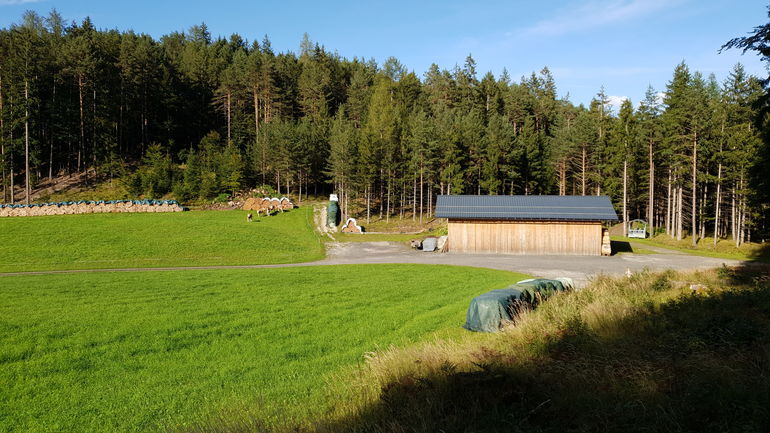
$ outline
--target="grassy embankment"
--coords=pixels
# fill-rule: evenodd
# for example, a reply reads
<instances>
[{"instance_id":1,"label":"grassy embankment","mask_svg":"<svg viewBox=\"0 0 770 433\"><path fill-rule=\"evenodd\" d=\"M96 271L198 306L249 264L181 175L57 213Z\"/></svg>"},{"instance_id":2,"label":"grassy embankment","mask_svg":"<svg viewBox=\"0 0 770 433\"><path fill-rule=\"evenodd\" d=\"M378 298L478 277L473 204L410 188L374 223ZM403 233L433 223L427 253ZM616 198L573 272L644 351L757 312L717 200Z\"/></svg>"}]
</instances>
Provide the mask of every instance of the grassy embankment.
<instances>
[{"instance_id":1,"label":"grassy embankment","mask_svg":"<svg viewBox=\"0 0 770 433\"><path fill-rule=\"evenodd\" d=\"M187 429L197 425L217 425L234 415L256 419L268 426L317 418L334 408L338 400L332 384L361 362L364 353L439 338L452 340L465 332L461 328L469 299L480 293L510 284L526 276L500 271L444 266L406 265L362 265L241 270L135 272L0 277L0 431L37 431L127 432Z\"/></svg>"},{"instance_id":2,"label":"grassy embankment","mask_svg":"<svg viewBox=\"0 0 770 433\"><path fill-rule=\"evenodd\" d=\"M322 259L324 255L323 244L313 232L311 208L299 208L269 217L256 217L254 222L246 223L246 211L202 211L171 213L95 214L5 218L0 221L0 272L33 271L39 270L187 266L267 264L304 262Z\"/></svg>"},{"instance_id":3,"label":"grassy embankment","mask_svg":"<svg viewBox=\"0 0 770 433\"><path fill-rule=\"evenodd\" d=\"M80 185L75 187L65 188L60 191L41 195L35 202L59 202L64 201L95 200L107 200L136 199L137 197L132 196L124 186L122 179L117 178L111 181L103 181L88 186Z\"/></svg>"},{"instance_id":4,"label":"grassy embankment","mask_svg":"<svg viewBox=\"0 0 770 433\"><path fill-rule=\"evenodd\" d=\"M692 238L686 238L679 241L666 235L659 235L652 238L642 239L635 239L619 236L612 236L613 241L628 242L670 249L694 255L740 260L744 260L761 261L766 262L770 261L770 244L764 243L745 243L739 247L735 246L734 242L727 240L719 240L715 248L712 238L703 238L697 243L696 247L692 247Z\"/></svg>"},{"instance_id":5,"label":"grassy embankment","mask_svg":"<svg viewBox=\"0 0 770 433\"><path fill-rule=\"evenodd\" d=\"M581 291L559 294L519 319L516 326L496 335L468 334L463 338L388 349L371 355L352 383L341 382L336 412L317 420L308 431L317 432L501 432L684 431L765 432L770 424L770 274L756 274L748 270L693 273L637 274L630 278L600 279ZM247 417L238 417L198 431L245 432L255 425ZM708 287L694 292L688 283L699 283Z\"/></svg>"},{"instance_id":6,"label":"grassy embankment","mask_svg":"<svg viewBox=\"0 0 770 433\"><path fill-rule=\"evenodd\" d=\"M397 216L393 216L389 220L384 218L372 217L371 222L367 224L365 218L359 218L357 221L359 225L364 227L365 232L361 234L354 234L337 232L333 234L334 240L342 242L408 242L413 239L423 239L429 236L439 236L447 234L447 225L445 219L424 218L424 222L420 224L418 218L413 221L410 213L402 219Z\"/></svg>"}]
</instances>

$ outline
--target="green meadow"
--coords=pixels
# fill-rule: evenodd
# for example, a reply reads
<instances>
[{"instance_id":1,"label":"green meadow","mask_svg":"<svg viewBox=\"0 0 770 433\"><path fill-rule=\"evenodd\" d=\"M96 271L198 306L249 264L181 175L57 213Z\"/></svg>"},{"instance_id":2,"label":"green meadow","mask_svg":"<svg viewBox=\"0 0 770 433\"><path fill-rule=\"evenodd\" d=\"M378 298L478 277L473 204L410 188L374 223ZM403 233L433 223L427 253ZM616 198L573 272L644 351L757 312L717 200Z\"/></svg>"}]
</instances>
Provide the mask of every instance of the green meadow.
<instances>
[{"instance_id":1,"label":"green meadow","mask_svg":"<svg viewBox=\"0 0 770 433\"><path fill-rule=\"evenodd\" d=\"M312 209L298 208L268 217L258 217L251 223L246 222L246 211L199 211L172 213L96 214L6 218L0 220L0 272L38 271L45 270L188 266L268 264L305 262L321 259L324 255L323 245L312 229Z\"/></svg>"},{"instance_id":2,"label":"green meadow","mask_svg":"<svg viewBox=\"0 0 770 433\"><path fill-rule=\"evenodd\" d=\"M414 265L356 265L263 269L93 273L0 277L0 431L18 432L29 431L137 432L193 429L236 412L240 419L253 417L269 425L316 417L333 408L335 397L327 390L363 362L365 353L440 338L451 339L467 333L461 329L469 300L475 295L510 284L526 276L506 272L464 267Z\"/></svg>"}]
</instances>

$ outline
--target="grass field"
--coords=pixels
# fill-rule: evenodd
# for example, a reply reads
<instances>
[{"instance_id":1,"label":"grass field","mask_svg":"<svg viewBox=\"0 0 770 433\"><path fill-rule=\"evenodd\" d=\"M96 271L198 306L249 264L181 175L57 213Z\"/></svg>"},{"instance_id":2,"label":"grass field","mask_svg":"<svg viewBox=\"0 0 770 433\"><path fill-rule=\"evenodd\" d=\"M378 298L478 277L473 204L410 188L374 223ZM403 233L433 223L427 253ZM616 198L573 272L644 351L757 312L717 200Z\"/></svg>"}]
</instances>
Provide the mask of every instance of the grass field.
<instances>
[{"instance_id":1,"label":"grass field","mask_svg":"<svg viewBox=\"0 0 770 433\"><path fill-rule=\"evenodd\" d=\"M437 338L452 339L467 332L460 328L471 296L515 282L525 276L501 271L445 266L405 265L357 265L235 270L134 272L0 277L0 431L81 431L88 432L181 430L232 414L255 417L268 423L310 419L335 405L329 394L329 381L361 362L363 353Z\"/></svg>"},{"instance_id":2,"label":"grass field","mask_svg":"<svg viewBox=\"0 0 770 433\"><path fill-rule=\"evenodd\" d=\"M269 217L260 217L247 224L245 211L200 211L173 213L97 214L7 218L0 219L0 272L32 271L40 270L222 265L289 263L311 261L323 258L323 246L312 229L310 207L297 209Z\"/></svg>"},{"instance_id":3,"label":"grass field","mask_svg":"<svg viewBox=\"0 0 770 433\"><path fill-rule=\"evenodd\" d=\"M713 242L713 238L704 238L699 241L696 247L691 246L692 238L686 238L679 241L666 235L659 235L653 238L642 239L630 238L619 236L612 236L612 241L631 242L644 245L655 246L680 251L689 254L707 257L713 257L737 260L746 260L770 262L770 244L750 243L745 243L740 247L735 247L734 242L727 240L719 240L715 248Z\"/></svg>"}]
</instances>

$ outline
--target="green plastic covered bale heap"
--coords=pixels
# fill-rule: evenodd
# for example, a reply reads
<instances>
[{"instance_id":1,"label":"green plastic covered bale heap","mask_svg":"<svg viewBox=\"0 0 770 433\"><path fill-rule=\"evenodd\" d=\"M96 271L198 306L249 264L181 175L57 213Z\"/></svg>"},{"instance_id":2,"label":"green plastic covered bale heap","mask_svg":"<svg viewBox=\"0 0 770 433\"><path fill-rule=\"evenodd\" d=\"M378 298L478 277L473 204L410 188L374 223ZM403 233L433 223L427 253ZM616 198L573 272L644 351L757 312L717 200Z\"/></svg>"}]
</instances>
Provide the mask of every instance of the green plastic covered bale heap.
<instances>
[{"instance_id":1,"label":"green plastic covered bale heap","mask_svg":"<svg viewBox=\"0 0 770 433\"><path fill-rule=\"evenodd\" d=\"M534 307L547 298L557 292L572 289L572 280L565 278L558 279L536 279L522 281L502 289L493 290L473 298L468 309L464 328L476 332L496 332L505 324L512 321L522 306Z\"/></svg>"}]
</instances>

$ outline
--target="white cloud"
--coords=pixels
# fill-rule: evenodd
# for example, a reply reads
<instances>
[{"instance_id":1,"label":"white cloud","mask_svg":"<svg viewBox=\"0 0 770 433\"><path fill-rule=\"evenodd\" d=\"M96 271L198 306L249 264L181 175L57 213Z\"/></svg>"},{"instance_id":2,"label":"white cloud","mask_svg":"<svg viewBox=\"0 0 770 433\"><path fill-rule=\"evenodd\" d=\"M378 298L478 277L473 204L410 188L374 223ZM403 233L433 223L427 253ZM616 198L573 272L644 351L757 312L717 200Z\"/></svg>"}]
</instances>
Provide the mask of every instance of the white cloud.
<instances>
[{"instance_id":1,"label":"white cloud","mask_svg":"<svg viewBox=\"0 0 770 433\"><path fill-rule=\"evenodd\" d=\"M23 5L21 4L36 3L41 1L43 0L0 0L0 6Z\"/></svg>"},{"instance_id":2,"label":"white cloud","mask_svg":"<svg viewBox=\"0 0 770 433\"><path fill-rule=\"evenodd\" d=\"M557 36L591 29L609 24L637 19L677 5L682 0L613 0L607 1L589 0L575 7L566 8L559 11L553 16L524 29L522 34L529 35L536 35Z\"/></svg>"},{"instance_id":3,"label":"white cloud","mask_svg":"<svg viewBox=\"0 0 770 433\"><path fill-rule=\"evenodd\" d=\"M622 105L623 101L627 100L629 98L626 96L607 95L608 105L612 107L611 108L613 113L619 113L621 105Z\"/></svg>"}]
</instances>

